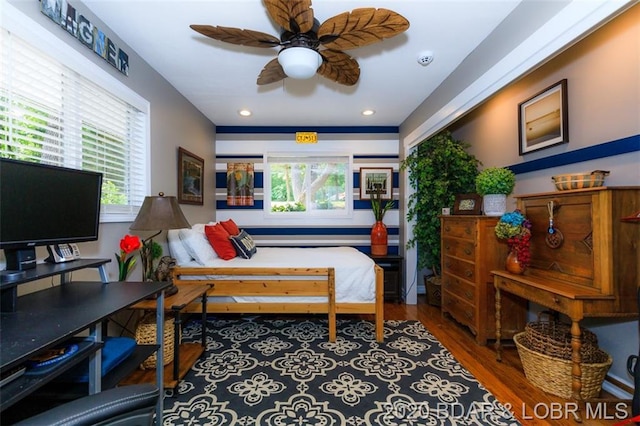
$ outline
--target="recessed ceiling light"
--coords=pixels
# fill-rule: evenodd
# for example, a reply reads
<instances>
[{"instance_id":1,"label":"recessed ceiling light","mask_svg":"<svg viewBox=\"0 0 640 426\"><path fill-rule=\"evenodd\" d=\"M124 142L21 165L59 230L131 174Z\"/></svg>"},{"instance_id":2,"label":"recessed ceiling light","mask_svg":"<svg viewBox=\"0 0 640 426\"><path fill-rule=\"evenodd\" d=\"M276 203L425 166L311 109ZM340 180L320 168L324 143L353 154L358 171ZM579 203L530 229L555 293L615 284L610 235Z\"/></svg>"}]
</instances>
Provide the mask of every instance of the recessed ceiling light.
<instances>
[{"instance_id":1,"label":"recessed ceiling light","mask_svg":"<svg viewBox=\"0 0 640 426\"><path fill-rule=\"evenodd\" d=\"M371 109L367 109L362 111L362 115L366 116L370 116L375 114L375 111Z\"/></svg>"},{"instance_id":2,"label":"recessed ceiling light","mask_svg":"<svg viewBox=\"0 0 640 426\"><path fill-rule=\"evenodd\" d=\"M238 114L244 117L248 117L252 115L252 113L251 111L246 109L243 109L238 111Z\"/></svg>"}]
</instances>

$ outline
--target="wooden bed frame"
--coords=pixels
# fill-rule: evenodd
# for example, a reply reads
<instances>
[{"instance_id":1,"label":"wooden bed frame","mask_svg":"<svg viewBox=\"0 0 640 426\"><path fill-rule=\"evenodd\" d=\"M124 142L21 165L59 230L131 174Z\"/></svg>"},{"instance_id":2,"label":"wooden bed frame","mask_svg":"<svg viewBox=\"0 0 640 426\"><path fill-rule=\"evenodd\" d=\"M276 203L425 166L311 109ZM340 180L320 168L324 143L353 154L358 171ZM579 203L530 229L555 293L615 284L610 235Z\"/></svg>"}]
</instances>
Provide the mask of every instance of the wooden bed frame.
<instances>
[{"instance_id":1,"label":"wooden bed frame","mask_svg":"<svg viewBox=\"0 0 640 426\"><path fill-rule=\"evenodd\" d=\"M172 277L174 285L207 283L212 286L206 295L211 296L326 296L326 301L315 303L282 302L274 303L256 303L207 301L207 313L302 313L327 314L329 323L329 340L333 342L336 338L336 314L375 314L375 328L376 340L381 343L384 339L384 287L383 270L375 264L375 303L335 303L335 268L273 268L183 267L177 266L172 269ZM202 303L194 302L186 307L182 312L202 313ZM206 276L219 276L242 277L238 279L210 279Z\"/></svg>"}]
</instances>

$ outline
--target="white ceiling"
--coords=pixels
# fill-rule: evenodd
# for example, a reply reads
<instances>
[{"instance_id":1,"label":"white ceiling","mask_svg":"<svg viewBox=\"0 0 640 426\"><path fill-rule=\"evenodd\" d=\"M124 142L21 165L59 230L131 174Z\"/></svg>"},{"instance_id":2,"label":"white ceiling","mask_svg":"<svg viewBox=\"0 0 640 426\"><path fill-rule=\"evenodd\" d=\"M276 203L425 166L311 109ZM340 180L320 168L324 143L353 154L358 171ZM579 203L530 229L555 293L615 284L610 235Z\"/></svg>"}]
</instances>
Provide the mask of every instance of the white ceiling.
<instances>
[{"instance_id":1,"label":"white ceiling","mask_svg":"<svg viewBox=\"0 0 640 426\"><path fill-rule=\"evenodd\" d=\"M312 3L315 17L321 22L339 13L361 7L388 8L401 14L409 20L411 26L405 33L369 46L347 51L360 64L361 74L358 84L350 87L339 85L317 75L308 80L287 79L265 86L258 86L255 81L265 64L277 56L278 49L261 49L228 44L207 38L190 29L189 24L205 24L251 29L279 36L279 31L270 19L260 0L159 1L141 0L83 0L88 8L217 126L399 126L444 82L453 75L460 79L474 80L474 63L490 68L482 59L491 55L478 54L479 47L485 52L493 52L489 43L509 44L509 34L491 34L497 27L523 40L542 29L531 14L513 12L521 6L531 6L532 0L355 0L348 1L317 0ZM564 13L563 21L555 26L561 32L572 25L566 14L570 0L557 0L553 2L538 1L545 22L554 20ZM426 51L433 51L434 61L425 67L417 63L417 56ZM239 116L238 110L248 108L254 113L248 118ZM368 108L377 111L373 116L363 117L361 111ZM585 18L574 13L576 20Z\"/></svg>"}]
</instances>

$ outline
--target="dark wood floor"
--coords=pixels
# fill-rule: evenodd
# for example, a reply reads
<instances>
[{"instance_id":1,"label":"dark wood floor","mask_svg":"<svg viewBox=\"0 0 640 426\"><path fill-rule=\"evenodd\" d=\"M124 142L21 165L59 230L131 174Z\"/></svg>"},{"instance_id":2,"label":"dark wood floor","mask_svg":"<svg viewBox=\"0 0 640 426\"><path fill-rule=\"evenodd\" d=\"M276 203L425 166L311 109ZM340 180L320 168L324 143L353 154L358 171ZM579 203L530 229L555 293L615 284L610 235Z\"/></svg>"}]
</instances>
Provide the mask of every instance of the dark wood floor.
<instances>
[{"instance_id":1,"label":"dark wood floor","mask_svg":"<svg viewBox=\"0 0 640 426\"><path fill-rule=\"evenodd\" d=\"M417 305L385 303L385 319L397 319L418 320L491 392L504 404L510 404L515 416L525 425L578 425L571 413L575 405L571 402L545 393L528 382L524 374L515 346L511 345L503 349L503 362L497 362L493 345L483 346L476 344L473 336L469 330L448 317L443 318L439 308L427 304L425 297L419 297ZM602 394L602 399L588 402L589 408L584 405L580 406L583 419L582 424L587 426L596 425L614 425L622 420L630 417L630 400L621 401Z\"/></svg>"}]
</instances>

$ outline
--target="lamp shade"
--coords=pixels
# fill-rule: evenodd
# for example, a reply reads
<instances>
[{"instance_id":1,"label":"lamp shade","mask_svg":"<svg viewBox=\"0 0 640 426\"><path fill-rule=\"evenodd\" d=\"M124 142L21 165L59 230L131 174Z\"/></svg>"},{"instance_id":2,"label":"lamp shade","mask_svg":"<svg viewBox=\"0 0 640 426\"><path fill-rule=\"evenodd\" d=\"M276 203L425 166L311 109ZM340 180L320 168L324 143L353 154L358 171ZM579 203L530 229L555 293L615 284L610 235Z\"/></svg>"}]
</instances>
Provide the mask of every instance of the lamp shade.
<instances>
[{"instance_id":1,"label":"lamp shade","mask_svg":"<svg viewBox=\"0 0 640 426\"><path fill-rule=\"evenodd\" d=\"M281 50L278 56L278 61L282 67L286 75L289 77L297 79L307 79L315 75L318 68L322 63L322 57L316 50L305 47L291 47Z\"/></svg>"},{"instance_id":2,"label":"lamp shade","mask_svg":"<svg viewBox=\"0 0 640 426\"><path fill-rule=\"evenodd\" d=\"M145 197L144 201L134 222L130 227L131 230L147 231L158 230L164 230L186 228L190 228L190 225L186 219L180 208L176 197L172 196L165 196L162 192L157 196L149 196Z\"/></svg>"}]
</instances>

